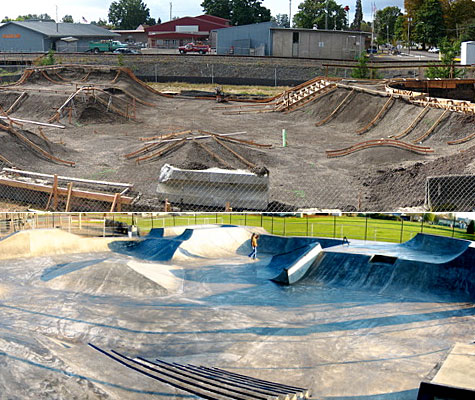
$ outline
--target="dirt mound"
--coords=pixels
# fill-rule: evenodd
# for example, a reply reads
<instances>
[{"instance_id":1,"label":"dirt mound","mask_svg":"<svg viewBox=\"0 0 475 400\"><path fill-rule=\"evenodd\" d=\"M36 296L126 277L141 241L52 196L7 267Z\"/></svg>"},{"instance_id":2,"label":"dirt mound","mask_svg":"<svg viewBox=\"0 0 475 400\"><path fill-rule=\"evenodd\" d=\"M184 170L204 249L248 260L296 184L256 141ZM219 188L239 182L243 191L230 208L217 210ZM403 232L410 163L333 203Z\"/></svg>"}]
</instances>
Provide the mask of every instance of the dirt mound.
<instances>
[{"instance_id":1,"label":"dirt mound","mask_svg":"<svg viewBox=\"0 0 475 400\"><path fill-rule=\"evenodd\" d=\"M366 208L373 209L377 206L386 210L407 207L423 206L425 198L425 182L427 177L431 176L464 174L471 173L466 169L475 158L475 145L465 151L457 154L439 158L433 161L425 162L417 162L406 167L400 167L392 169L386 171L382 170L377 172L371 176L361 178L363 186L367 188L366 201Z\"/></svg>"}]
</instances>

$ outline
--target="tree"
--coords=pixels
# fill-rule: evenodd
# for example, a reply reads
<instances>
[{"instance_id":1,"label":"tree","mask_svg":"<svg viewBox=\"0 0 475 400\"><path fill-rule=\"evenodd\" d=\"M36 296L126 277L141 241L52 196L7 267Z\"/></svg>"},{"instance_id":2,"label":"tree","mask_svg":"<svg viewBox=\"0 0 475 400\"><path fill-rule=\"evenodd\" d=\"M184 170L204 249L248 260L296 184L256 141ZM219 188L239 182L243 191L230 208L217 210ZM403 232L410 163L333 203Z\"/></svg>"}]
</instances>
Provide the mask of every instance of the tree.
<instances>
[{"instance_id":1,"label":"tree","mask_svg":"<svg viewBox=\"0 0 475 400\"><path fill-rule=\"evenodd\" d=\"M356 2L355 11L355 15L354 20L351 25L350 27L352 30L359 31L361 30L361 23L363 22L363 18L362 5L361 0L357 0Z\"/></svg>"},{"instance_id":2,"label":"tree","mask_svg":"<svg viewBox=\"0 0 475 400\"><path fill-rule=\"evenodd\" d=\"M377 36L377 42L381 44L393 41L395 30L396 22L399 16L402 16L401 10L395 6L391 7L387 7L383 9L376 12L374 23L375 32Z\"/></svg>"},{"instance_id":3,"label":"tree","mask_svg":"<svg viewBox=\"0 0 475 400\"><path fill-rule=\"evenodd\" d=\"M353 69L351 73L351 77L358 79L367 79L371 76L370 75L369 69L367 65L367 58L365 53L363 51L358 58L358 66L354 68Z\"/></svg>"},{"instance_id":4,"label":"tree","mask_svg":"<svg viewBox=\"0 0 475 400\"><path fill-rule=\"evenodd\" d=\"M460 42L458 41L451 42L448 38L444 37L439 43L440 55L440 59L439 63L444 64L444 67L431 67L427 68L426 73L426 77L431 79L438 78L456 78L465 72L461 69L456 69L454 59L458 54L460 50Z\"/></svg>"},{"instance_id":5,"label":"tree","mask_svg":"<svg viewBox=\"0 0 475 400\"><path fill-rule=\"evenodd\" d=\"M40 15L34 14L29 14L21 16L16 17L18 18L12 19L6 16L1 22L4 23L4 22L17 21L35 20L48 21L53 21L51 17L46 13L44 14L38 14Z\"/></svg>"},{"instance_id":6,"label":"tree","mask_svg":"<svg viewBox=\"0 0 475 400\"><path fill-rule=\"evenodd\" d=\"M289 28L290 28L290 23L289 19L288 14L277 14L276 16L271 19L280 27Z\"/></svg>"},{"instance_id":7,"label":"tree","mask_svg":"<svg viewBox=\"0 0 475 400\"><path fill-rule=\"evenodd\" d=\"M365 32L372 32L372 26L371 22L367 22L363 21L362 22L360 26L360 31Z\"/></svg>"},{"instance_id":8,"label":"tree","mask_svg":"<svg viewBox=\"0 0 475 400\"><path fill-rule=\"evenodd\" d=\"M447 37L456 38L460 39L462 35L466 32L475 21L475 2L471 0L441 0L444 15L444 19L447 30Z\"/></svg>"},{"instance_id":9,"label":"tree","mask_svg":"<svg viewBox=\"0 0 475 400\"><path fill-rule=\"evenodd\" d=\"M203 11L207 14L227 19L231 20L232 0L204 0L201 4Z\"/></svg>"},{"instance_id":10,"label":"tree","mask_svg":"<svg viewBox=\"0 0 475 400\"><path fill-rule=\"evenodd\" d=\"M265 7L262 6L260 0L205 0L200 4L206 14L212 15L231 20L231 25L242 25L270 21L271 19L271 11Z\"/></svg>"},{"instance_id":11,"label":"tree","mask_svg":"<svg viewBox=\"0 0 475 400\"><path fill-rule=\"evenodd\" d=\"M62 18L62 22L65 23L74 23L73 17L70 15L66 15Z\"/></svg>"},{"instance_id":12,"label":"tree","mask_svg":"<svg viewBox=\"0 0 475 400\"><path fill-rule=\"evenodd\" d=\"M118 1L113 1L110 6L108 16L109 22L119 29L133 29L142 24L155 25L155 20L150 17L150 9L140 0L120 0Z\"/></svg>"},{"instance_id":13,"label":"tree","mask_svg":"<svg viewBox=\"0 0 475 400\"><path fill-rule=\"evenodd\" d=\"M293 22L295 27L302 28L312 29L315 27L322 29L328 28L329 29L336 29L341 30L347 27L347 17L346 12L343 7L339 5L333 0L304 0L298 7L300 11L295 14Z\"/></svg>"},{"instance_id":14,"label":"tree","mask_svg":"<svg viewBox=\"0 0 475 400\"><path fill-rule=\"evenodd\" d=\"M114 29L114 26L111 24L110 24L105 20L101 18L99 18L98 22L94 21L89 22L93 25L96 25L110 30Z\"/></svg>"},{"instance_id":15,"label":"tree","mask_svg":"<svg viewBox=\"0 0 475 400\"><path fill-rule=\"evenodd\" d=\"M475 224L474 220L470 220L470 221L467 227L467 234L473 234L471 235L475 234Z\"/></svg>"},{"instance_id":16,"label":"tree","mask_svg":"<svg viewBox=\"0 0 475 400\"><path fill-rule=\"evenodd\" d=\"M405 27L406 18L402 15L401 15L397 17L394 28L394 38L397 40L406 40L407 42L407 33Z\"/></svg>"},{"instance_id":17,"label":"tree","mask_svg":"<svg viewBox=\"0 0 475 400\"><path fill-rule=\"evenodd\" d=\"M415 18L417 10L419 10L423 4L424 0L404 0L404 8L406 12L406 16L408 17Z\"/></svg>"},{"instance_id":18,"label":"tree","mask_svg":"<svg viewBox=\"0 0 475 400\"><path fill-rule=\"evenodd\" d=\"M462 42L467 41L475 41L475 18L471 23L471 24L464 27L462 27L460 38L461 43Z\"/></svg>"},{"instance_id":19,"label":"tree","mask_svg":"<svg viewBox=\"0 0 475 400\"><path fill-rule=\"evenodd\" d=\"M257 0L232 0L231 24L236 25L243 25L264 22L271 21L271 11L265 7L261 6L261 1Z\"/></svg>"},{"instance_id":20,"label":"tree","mask_svg":"<svg viewBox=\"0 0 475 400\"><path fill-rule=\"evenodd\" d=\"M414 35L415 40L422 44L422 48L425 49L426 44L433 46L437 45L437 44L445 34L445 27L442 6L440 0L424 0L420 8L416 11Z\"/></svg>"}]
</instances>

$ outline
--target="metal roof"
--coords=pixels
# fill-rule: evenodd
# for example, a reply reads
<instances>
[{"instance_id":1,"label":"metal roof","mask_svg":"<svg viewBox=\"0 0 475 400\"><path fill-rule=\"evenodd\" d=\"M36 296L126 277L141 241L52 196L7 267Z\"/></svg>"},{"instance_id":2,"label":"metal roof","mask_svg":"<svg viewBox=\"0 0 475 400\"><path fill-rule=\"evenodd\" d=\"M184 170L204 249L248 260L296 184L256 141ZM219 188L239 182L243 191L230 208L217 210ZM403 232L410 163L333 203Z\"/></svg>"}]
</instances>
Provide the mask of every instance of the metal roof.
<instances>
[{"instance_id":1,"label":"metal roof","mask_svg":"<svg viewBox=\"0 0 475 400\"><path fill-rule=\"evenodd\" d=\"M42 34L48 37L63 37L67 36L82 37L97 37L112 38L120 35L98 26L90 24L70 23L57 23L53 21L11 21L4 24L4 26L12 23Z\"/></svg>"}]
</instances>

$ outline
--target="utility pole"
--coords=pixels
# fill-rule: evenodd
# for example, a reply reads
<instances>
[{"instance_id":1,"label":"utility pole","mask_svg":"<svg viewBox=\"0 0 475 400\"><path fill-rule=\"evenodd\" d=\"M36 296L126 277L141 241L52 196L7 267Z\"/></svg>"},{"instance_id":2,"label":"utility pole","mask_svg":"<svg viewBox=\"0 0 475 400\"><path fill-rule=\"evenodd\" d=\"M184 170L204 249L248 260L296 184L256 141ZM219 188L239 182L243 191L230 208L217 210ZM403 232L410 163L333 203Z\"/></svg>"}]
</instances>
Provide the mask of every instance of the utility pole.
<instances>
[{"instance_id":1,"label":"utility pole","mask_svg":"<svg viewBox=\"0 0 475 400\"><path fill-rule=\"evenodd\" d=\"M169 3L170 9L170 22L172 19L172 2Z\"/></svg>"},{"instance_id":2,"label":"utility pole","mask_svg":"<svg viewBox=\"0 0 475 400\"><path fill-rule=\"evenodd\" d=\"M292 26L291 18L292 14L292 0L289 0L289 28L293 27Z\"/></svg>"}]
</instances>

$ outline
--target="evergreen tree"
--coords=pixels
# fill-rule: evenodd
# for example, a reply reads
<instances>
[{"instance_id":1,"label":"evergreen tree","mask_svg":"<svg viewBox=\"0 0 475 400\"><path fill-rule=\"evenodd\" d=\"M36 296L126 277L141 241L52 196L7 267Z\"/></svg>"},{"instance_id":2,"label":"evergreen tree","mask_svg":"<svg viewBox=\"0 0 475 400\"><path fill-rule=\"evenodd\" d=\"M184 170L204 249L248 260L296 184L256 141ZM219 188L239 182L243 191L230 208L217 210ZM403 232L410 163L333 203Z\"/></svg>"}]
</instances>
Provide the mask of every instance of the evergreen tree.
<instances>
[{"instance_id":1,"label":"evergreen tree","mask_svg":"<svg viewBox=\"0 0 475 400\"><path fill-rule=\"evenodd\" d=\"M363 20L363 18L362 5L361 0L356 0L355 13L354 20L352 23L350 27L352 30L359 31L361 30L361 24Z\"/></svg>"}]
</instances>

